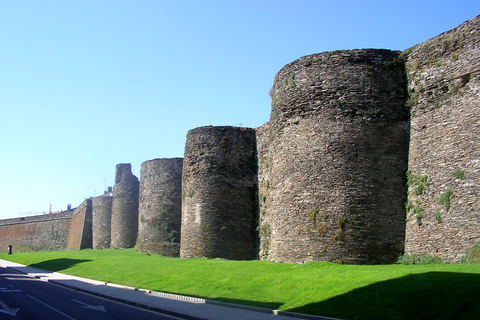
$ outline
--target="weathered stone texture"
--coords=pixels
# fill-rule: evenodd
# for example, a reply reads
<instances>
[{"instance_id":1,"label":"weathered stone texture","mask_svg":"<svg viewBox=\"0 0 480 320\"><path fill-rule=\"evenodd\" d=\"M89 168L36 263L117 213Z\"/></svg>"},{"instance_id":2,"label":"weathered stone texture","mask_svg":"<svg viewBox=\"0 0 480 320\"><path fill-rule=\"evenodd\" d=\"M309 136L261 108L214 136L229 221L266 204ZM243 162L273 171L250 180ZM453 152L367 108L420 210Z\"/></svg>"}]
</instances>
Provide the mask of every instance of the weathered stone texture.
<instances>
[{"instance_id":1,"label":"weathered stone texture","mask_svg":"<svg viewBox=\"0 0 480 320\"><path fill-rule=\"evenodd\" d=\"M144 162L141 166L140 192L139 207L139 219L138 238L136 247L137 251L160 254L166 256L179 256L180 245L181 205L182 198L181 187L183 158L172 158L170 159L156 159Z\"/></svg>"},{"instance_id":2,"label":"weathered stone texture","mask_svg":"<svg viewBox=\"0 0 480 320\"><path fill-rule=\"evenodd\" d=\"M68 250L77 250L89 248L92 248L92 199L86 199L80 206L75 209L72 216L68 241L66 248Z\"/></svg>"},{"instance_id":3,"label":"weathered stone texture","mask_svg":"<svg viewBox=\"0 0 480 320\"><path fill-rule=\"evenodd\" d=\"M92 199L92 229L93 245L93 249L103 249L110 248L111 236L111 218L112 212L113 196L112 191L101 196Z\"/></svg>"},{"instance_id":4,"label":"weathered stone texture","mask_svg":"<svg viewBox=\"0 0 480 320\"><path fill-rule=\"evenodd\" d=\"M411 135L409 161L409 171L418 178L426 176L429 184L422 190L418 189L420 182L411 184L407 206L409 220L406 233L406 253L426 253L438 256L448 261L458 262L465 251L476 241L480 240L480 61L480 16L477 17L449 31L407 50L408 59L406 64L408 72L411 113ZM440 200L443 194L443 205ZM450 207L445 201L450 201Z\"/></svg>"},{"instance_id":5,"label":"weathered stone texture","mask_svg":"<svg viewBox=\"0 0 480 320\"><path fill-rule=\"evenodd\" d=\"M369 49L329 52L303 57L287 65L276 75L272 92L272 112L270 122L259 130L259 151L260 257L276 261L295 262L322 260L349 263L392 263L403 250L404 232L405 172L407 168L408 125L408 112L405 107L406 83L403 63L392 63L399 54L393 51Z\"/></svg>"},{"instance_id":6,"label":"weathered stone texture","mask_svg":"<svg viewBox=\"0 0 480 320\"><path fill-rule=\"evenodd\" d=\"M257 157L257 181L258 189L257 193L258 197L259 215L259 219L257 223L258 239L258 255L260 259L268 259L269 257L271 237L271 220L266 213L269 207L268 203L271 201L270 174L270 163L271 157L269 157L269 144L272 139L269 133L271 129L269 122L261 126L256 129Z\"/></svg>"},{"instance_id":7,"label":"weathered stone texture","mask_svg":"<svg viewBox=\"0 0 480 320\"><path fill-rule=\"evenodd\" d=\"M131 169L131 164L118 164L116 168L116 173L115 184L113 194L111 225L111 248L115 249L124 248L133 248L136 243L138 228L138 212L139 190L139 182L137 177L132 174Z\"/></svg>"},{"instance_id":8,"label":"weathered stone texture","mask_svg":"<svg viewBox=\"0 0 480 320\"><path fill-rule=\"evenodd\" d=\"M67 243L73 210L67 212L54 214L42 215L2 220L0 222L0 248L4 248L5 253L8 245L13 245L13 252L40 251L46 251L65 250Z\"/></svg>"},{"instance_id":9,"label":"weathered stone texture","mask_svg":"<svg viewBox=\"0 0 480 320\"><path fill-rule=\"evenodd\" d=\"M391 263L402 253L436 255L450 262L459 262L467 249L480 239L480 15L457 27L403 52L372 49L335 51L305 56L287 65L277 73L271 93L272 109L270 121L257 129L226 127L202 127L188 131L184 160L180 159L155 159L142 164L140 200L138 179L132 174L130 164L117 164L114 196L93 198L89 214L87 201L73 212L0 221L0 246L14 245L14 250L62 250L67 246L72 249L88 247L88 222L93 219L93 248L132 248L137 243L137 250L170 256L239 259L264 259L296 263L321 260L355 264Z\"/></svg>"},{"instance_id":10,"label":"weathered stone texture","mask_svg":"<svg viewBox=\"0 0 480 320\"><path fill-rule=\"evenodd\" d=\"M256 194L256 181L255 130L248 128L226 127L214 127L210 126L193 129L188 132L183 165L182 190L182 219L180 256L184 258L195 257L238 259L254 259L256 255L256 233L255 228L257 207Z\"/></svg>"}]
</instances>

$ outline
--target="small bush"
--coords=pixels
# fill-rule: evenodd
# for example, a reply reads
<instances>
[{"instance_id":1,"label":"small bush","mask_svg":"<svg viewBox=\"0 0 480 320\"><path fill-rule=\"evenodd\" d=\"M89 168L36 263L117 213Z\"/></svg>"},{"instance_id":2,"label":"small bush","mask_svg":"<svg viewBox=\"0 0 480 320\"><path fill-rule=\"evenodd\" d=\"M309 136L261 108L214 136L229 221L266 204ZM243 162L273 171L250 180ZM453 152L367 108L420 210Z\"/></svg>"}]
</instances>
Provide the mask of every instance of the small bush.
<instances>
[{"instance_id":1,"label":"small bush","mask_svg":"<svg viewBox=\"0 0 480 320\"><path fill-rule=\"evenodd\" d=\"M268 197L264 194L263 193L259 193L258 195L259 199L259 205L263 205L265 202L267 198Z\"/></svg>"},{"instance_id":2,"label":"small bush","mask_svg":"<svg viewBox=\"0 0 480 320\"><path fill-rule=\"evenodd\" d=\"M431 185L428 181L428 177L427 175L421 176L417 176L413 174L409 169L406 173L407 179L407 186L412 186L413 188L412 194L417 196L422 194L425 188L427 188Z\"/></svg>"},{"instance_id":3,"label":"small bush","mask_svg":"<svg viewBox=\"0 0 480 320\"><path fill-rule=\"evenodd\" d=\"M319 212L321 208L321 207L316 208L318 209L313 209L309 211L307 215L308 215L308 216L311 220L312 224L314 224L315 226L316 217Z\"/></svg>"},{"instance_id":4,"label":"small bush","mask_svg":"<svg viewBox=\"0 0 480 320\"><path fill-rule=\"evenodd\" d=\"M396 263L398 264L409 265L417 265L436 264L441 264L445 262L439 257L433 256L426 254L403 254L405 255L400 255Z\"/></svg>"},{"instance_id":5,"label":"small bush","mask_svg":"<svg viewBox=\"0 0 480 320\"><path fill-rule=\"evenodd\" d=\"M447 212L449 211L450 207L450 202L453 192L451 189L447 189L444 193L441 194L439 199L439 203L445 206Z\"/></svg>"},{"instance_id":6,"label":"small bush","mask_svg":"<svg viewBox=\"0 0 480 320\"><path fill-rule=\"evenodd\" d=\"M480 241L478 242L476 242L472 247L467 250L465 256L462 257L462 263L480 263Z\"/></svg>"},{"instance_id":7,"label":"small bush","mask_svg":"<svg viewBox=\"0 0 480 320\"><path fill-rule=\"evenodd\" d=\"M459 179L464 179L465 177L465 170L461 170L460 168L456 168L454 172L453 173L454 176Z\"/></svg>"},{"instance_id":8,"label":"small bush","mask_svg":"<svg viewBox=\"0 0 480 320\"><path fill-rule=\"evenodd\" d=\"M337 227L342 231L344 230L346 224L350 222L350 219L344 217L340 217L336 222Z\"/></svg>"}]
</instances>

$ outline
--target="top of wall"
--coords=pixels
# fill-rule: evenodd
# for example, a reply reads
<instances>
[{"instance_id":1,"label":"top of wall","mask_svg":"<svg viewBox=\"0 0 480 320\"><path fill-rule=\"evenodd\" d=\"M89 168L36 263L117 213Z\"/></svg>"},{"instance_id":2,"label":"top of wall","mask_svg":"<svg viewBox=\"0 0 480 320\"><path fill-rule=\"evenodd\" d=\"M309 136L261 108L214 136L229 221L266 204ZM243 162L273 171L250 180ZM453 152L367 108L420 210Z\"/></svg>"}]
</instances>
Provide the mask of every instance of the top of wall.
<instances>
[{"instance_id":1,"label":"top of wall","mask_svg":"<svg viewBox=\"0 0 480 320\"><path fill-rule=\"evenodd\" d=\"M435 64L436 60L441 59L453 53L460 54L462 50L469 48L480 41L480 14L456 27L449 30L427 40L406 50L408 52L410 59L424 58L428 58L428 61L422 61L428 64Z\"/></svg>"},{"instance_id":2,"label":"top of wall","mask_svg":"<svg viewBox=\"0 0 480 320\"><path fill-rule=\"evenodd\" d=\"M275 76L274 85L270 93L272 100L272 109L270 121L282 123L291 118L318 116L333 119L361 118L371 121L381 120L383 118L391 120L407 120L408 113L404 105L406 96L405 83L405 72L402 64L394 63L400 52L383 49L356 49L354 50L343 50L319 53L302 57L283 67ZM379 107L379 98L386 103L383 107Z\"/></svg>"},{"instance_id":3,"label":"top of wall","mask_svg":"<svg viewBox=\"0 0 480 320\"><path fill-rule=\"evenodd\" d=\"M73 216L74 210L70 210L72 211L67 211L60 213L48 214L32 216L16 218L0 220L0 226L3 226L17 224L34 223L39 222L57 220L65 219L69 219Z\"/></svg>"},{"instance_id":4,"label":"top of wall","mask_svg":"<svg viewBox=\"0 0 480 320\"><path fill-rule=\"evenodd\" d=\"M410 96L409 105L414 112L424 109L428 110L436 108L448 97L458 93L460 88L465 87L480 71L480 15L452 29L404 51L401 55L406 58L406 65Z\"/></svg>"},{"instance_id":5,"label":"top of wall","mask_svg":"<svg viewBox=\"0 0 480 320\"><path fill-rule=\"evenodd\" d=\"M443 80L445 75L453 75L459 77L463 76L465 73L478 72L478 58L480 51L477 46L480 42L480 15L450 30L406 50L402 53L408 56L407 65L408 73L424 73L426 69L435 69L435 75L430 75L425 81L431 83Z\"/></svg>"}]
</instances>

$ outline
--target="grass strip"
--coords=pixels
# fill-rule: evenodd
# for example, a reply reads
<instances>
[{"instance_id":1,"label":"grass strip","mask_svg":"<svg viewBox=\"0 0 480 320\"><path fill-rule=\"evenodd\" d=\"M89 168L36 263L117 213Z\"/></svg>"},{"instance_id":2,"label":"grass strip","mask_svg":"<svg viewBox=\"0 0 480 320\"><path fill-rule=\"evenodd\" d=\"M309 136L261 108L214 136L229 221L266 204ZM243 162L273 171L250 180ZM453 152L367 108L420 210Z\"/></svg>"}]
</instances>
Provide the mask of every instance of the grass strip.
<instances>
[{"instance_id":1,"label":"grass strip","mask_svg":"<svg viewBox=\"0 0 480 320\"><path fill-rule=\"evenodd\" d=\"M129 249L119 250L92 250L16 253L12 255L0 254L0 258L35 267L112 283L147 289L273 309L347 319L480 319L480 264L393 265L357 266L318 262L302 264L288 264L265 261L227 261L220 259L183 259L141 254Z\"/></svg>"}]
</instances>

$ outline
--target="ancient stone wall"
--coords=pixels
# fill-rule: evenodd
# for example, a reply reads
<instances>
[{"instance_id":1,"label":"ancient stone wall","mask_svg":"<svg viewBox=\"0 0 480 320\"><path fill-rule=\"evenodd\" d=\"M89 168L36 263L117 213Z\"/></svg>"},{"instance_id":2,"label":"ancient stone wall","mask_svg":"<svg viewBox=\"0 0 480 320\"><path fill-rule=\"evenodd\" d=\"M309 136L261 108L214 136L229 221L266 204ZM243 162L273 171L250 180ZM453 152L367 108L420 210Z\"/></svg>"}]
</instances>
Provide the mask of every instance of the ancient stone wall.
<instances>
[{"instance_id":1,"label":"ancient stone wall","mask_svg":"<svg viewBox=\"0 0 480 320\"><path fill-rule=\"evenodd\" d=\"M69 236L69 232L73 210L68 212L25 217L10 219L0 220L0 250L7 250L7 245L12 245L13 252L44 251L65 250Z\"/></svg>"},{"instance_id":2,"label":"ancient stone wall","mask_svg":"<svg viewBox=\"0 0 480 320\"><path fill-rule=\"evenodd\" d=\"M271 222L268 218L267 211L270 207L268 204L271 200L270 167L271 156L269 154L270 149L269 145L272 140L272 136L270 134L271 129L270 122L256 128L257 158L257 183L258 189L257 193L258 199L258 219L257 223L258 239L258 257L261 259L269 259L271 238Z\"/></svg>"},{"instance_id":3,"label":"ancient stone wall","mask_svg":"<svg viewBox=\"0 0 480 320\"><path fill-rule=\"evenodd\" d=\"M458 262L465 251L476 241L480 240L480 59L480 16L477 17L449 31L407 50L404 54L409 57L406 64L408 73L411 114L411 134L409 164L409 194L407 206L408 218L406 236L406 253L425 253L438 256L448 261Z\"/></svg>"},{"instance_id":4,"label":"ancient stone wall","mask_svg":"<svg viewBox=\"0 0 480 320\"><path fill-rule=\"evenodd\" d=\"M116 171L115 185L113 192L112 214L111 221L111 248L115 249L124 248L133 248L136 243L138 228L138 211L139 183L138 178L131 173L131 164L117 164Z\"/></svg>"},{"instance_id":5,"label":"ancient stone wall","mask_svg":"<svg viewBox=\"0 0 480 320\"><path fill-rule=\"evenodd\" d=\"M92 199L86 199L81 205L74 210L71 220L70 229L66 250L79 250L83 249L92 248Z\"/></svg>"},{"instance_id":6,"label":"ancient stone wall","mask_svg":"<svg viewBox=\"0 0 480 320\"><path fill-rule=\"evenodd\" d=\"M276 76L272 90L272 112L270 122L259 130L259 186L261 257L276 261L297 262L321 260L349 263L392 263L403 250L405 217L405 172L407 168L408 112L405 107L406 85L404 66L396 62L397 52L370 49L329 52L305 56L285 66Z\"/></svg>"},{"instance_id":7,"label":"ancient stone wall","mask_svg":"<svg viewBox=\"0 0 480 320\"><path fill-rule=\"evenodd\" d=\"M113 198L113 194L114 193L110 192L100 196L92 199L92 227L93 249L103 249L110 248L111 236L111 221Z\"/></svg>"},{"instance_id":8,"label":"ancient stone wall","mask_svg":"<svg viewBox=\"0 0 480 320\"><path fill-rule=\"evenodd\" d=\"M257 210L256 191L256 173L257 169L255 151L255 129L231 127L214 127L210 126L198 128L188 131L183 164L182 191L182 216L180 256L184 258L195 257L238 259L254 259L256 255L256 214Z\"/></svg>"},{"instance_id":9,"label":"ancient stone wall","mask_svg":"<svg viewBox=\"0 0 480 320\"><path fill-rule=\"evenodd\" d=\"M0 246L13 245L14 251L61 250L67 248L80 249L93 242L94 248L131 248L138 241L138 250L178 256L178 236L181 229L180 256L237 259L267 259L286 262L327 261L370 264L394 262L401 252L434 255L451 262L459 262L465 251L480 239L480 29L480 15L455 28L401 53L388 50L369 49L327 52L303 57L285 66L276 75L271 93L272 109L270 121L257 129L226 127L202 127L188 131L182 170L181 159L157 159L143 163L140 208L138 179L131 173L131 164L117 164L114 197L98 197L84 203L74 212L30 217L0 221ZM181 228L179 224L179 177L181 171Z\"/></svg>"},{"instance_id":10,"label":"ancient stone wall","mask_svg":"<svg viewBox=\"0 0 480 320\"><path fill-rule=\"evenodd\" d=\"M181 187L183 158L172 158L170 159L155 159L142 163L141 168L139 206L138 238L136 247L136 251L160 254L165 256L178 257L180 252L181 212L181 202L182 198Z\"/></svg>"}]
</instances>

